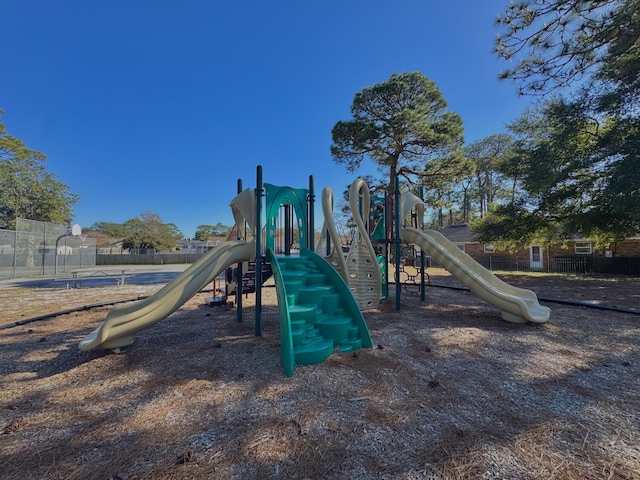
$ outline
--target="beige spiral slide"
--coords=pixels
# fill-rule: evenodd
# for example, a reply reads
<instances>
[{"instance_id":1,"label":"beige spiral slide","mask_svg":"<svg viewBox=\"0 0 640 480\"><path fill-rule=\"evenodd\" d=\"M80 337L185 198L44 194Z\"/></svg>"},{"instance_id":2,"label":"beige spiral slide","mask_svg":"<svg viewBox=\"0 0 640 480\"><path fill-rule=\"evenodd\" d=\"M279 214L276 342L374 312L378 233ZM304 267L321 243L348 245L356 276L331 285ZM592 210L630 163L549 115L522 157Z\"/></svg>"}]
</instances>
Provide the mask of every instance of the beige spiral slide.
<instances>
[{"instance_id":1,"label":"beige spiral slide","mask_svg":"<svg viewBox=\"0 0 640 480\"><path fill-rule=\"evenodd\" d=\"M146 299L117 307L109 311L106 318L98 328L86 336L79 344L80 350L90 350L98 348L118 350L131 344L136 334L164 319L176 310L208 284L228 267L236 263L254 260L256 251L255 241L236 240L226 242L216 247L195 262L179 276ZM240 194L230 203L238 229L244 233L246 219L252 219L254 210L252 191L248 190Z\"/></svg>"},{"instance_id":2,"label":"beige spiral slide","mask_svg":"<svg viewBox=\"0 0 640 480\"><path fill-rule=\"evenodd\" d=\"M550 317L550 309L539 304L536 294L529 290L515 287L501 280L450 241L439 232L434 230L423 230L404 226L400 231L402 242L416 244L452 274L459 281L484 300L501 310L502 318L513 323L546 323ZM401 206L402 218L406 217L412 208L416 208L418 212L417 218L422 219L424 215L424 204L420 198L410 193L402 194Z\"/></svg>"}]
</instances>

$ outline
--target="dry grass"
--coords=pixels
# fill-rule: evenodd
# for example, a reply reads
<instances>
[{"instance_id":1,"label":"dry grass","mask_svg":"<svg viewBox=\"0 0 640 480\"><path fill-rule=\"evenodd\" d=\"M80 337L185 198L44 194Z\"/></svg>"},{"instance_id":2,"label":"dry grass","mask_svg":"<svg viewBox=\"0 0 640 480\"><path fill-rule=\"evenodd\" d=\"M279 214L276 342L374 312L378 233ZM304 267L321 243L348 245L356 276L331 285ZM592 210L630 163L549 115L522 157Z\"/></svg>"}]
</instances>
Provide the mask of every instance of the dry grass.
<instances>
[{"instance_id":1,"label":"dry grass","mask_svg":"<svg viewBox=\"0 0 640 480\"><path fill-rule=\"evenodd\" d=\"M206 307L200 293L167 320L142 333L124 355L78 351L77 342L104 319L106 307L0 331L0 476L4 479L245 479L249 478L338 479L466 479L470 478L551 479L640 479L640 347L639 316L554 305L552 321L545 325L511 325L500 320L498 312L470 293L429 288L427 303L421 303L418 295L403 293L401 310L396 312L393 297L365 315L377 348L336 355L320 365L297 367L293 379L284 377L279 358L279 334L273 289L264 289L263 337L254 337L252 296L245 301L245 322L237 323L234 307Z\"/></svg>"}]
</instances>

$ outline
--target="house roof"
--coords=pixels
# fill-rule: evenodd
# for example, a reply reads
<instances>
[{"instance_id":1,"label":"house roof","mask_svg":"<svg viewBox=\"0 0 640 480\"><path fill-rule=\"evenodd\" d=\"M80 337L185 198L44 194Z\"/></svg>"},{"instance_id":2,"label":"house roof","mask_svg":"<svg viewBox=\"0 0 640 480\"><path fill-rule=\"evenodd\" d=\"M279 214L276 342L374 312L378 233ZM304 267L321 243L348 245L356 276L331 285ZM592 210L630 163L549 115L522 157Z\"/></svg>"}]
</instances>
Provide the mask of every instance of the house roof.
<instances>
[{"instance_id":1,"label":"house roof","mask_svg":"<svg viewBox=\"0 0 640 480\"><path fill-rule=\"evenodd\" d=\"M457 243L477 243L477 235L469 229L468 224L462 224L458 225L453 225L445 227L440 231L446 238L452 242Z\"/></svg>"}]
</instances>

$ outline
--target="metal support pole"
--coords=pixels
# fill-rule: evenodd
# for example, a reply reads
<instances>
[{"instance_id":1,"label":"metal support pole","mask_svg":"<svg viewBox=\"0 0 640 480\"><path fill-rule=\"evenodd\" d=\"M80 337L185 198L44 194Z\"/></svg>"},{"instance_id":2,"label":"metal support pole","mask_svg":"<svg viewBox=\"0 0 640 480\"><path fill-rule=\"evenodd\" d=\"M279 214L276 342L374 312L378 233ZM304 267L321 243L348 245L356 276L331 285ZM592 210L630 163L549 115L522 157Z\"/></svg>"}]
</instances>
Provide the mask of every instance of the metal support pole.
<instances>
[{"instance_id":1,"label":"metal support pole","mask_svg":"<svg viewBox=\"0 0 640 480\"><path fill-rule=\"evenodd\" d=\"M43 239L42 246L43 244L42 251L42 275L46 274L45 273L45 267L46 255L47 247L46 238L47 240L46 233L46 223L47 222L43 223Z\"/></svg>"},{"instance_id":2,"label":"metal support pole","mask_svg":"<svg viewBox=\"0 0 640 480\"><path fill-rule=\"evenodd\" d=\"M291 205L283 205L284 213L284 254L288 257L291 253L292 226L291 223Z\"/></svg>"},{"instance_id":3,"label":"metal support pole","mask_svg":"<svg viewBox=\"0 0 640 480\"><path fill-rule=\"evenodd\" d=\"M57 275L58 271L58 247L60 239L67 236L70 232L68 229L65 234L58 236L55 243L54 260L54 275ZM65 247L65 251L66 253L66 249ZM44 267L44 262L43 265Z\"/></svg>"},{"instance_id":4,"label":"metal support pole","mask_svg":"<svg viewBox=\"0 0 640 480\"><path fill-rule=\"evenodd\" d=\"M385 236L384 241L385 273L386 277L385 280L387 287L387 295L388 297L389 275L389 253L390 243L389 230L389 226L385 224L384 228ZM384 209L385 222L387 222L389 218L388 208L389 209L388 191L386 189L384 192Z\"/></svg>"},{"instance_id":5,"label":"metal support pole","mask_svg":"<svg viewBox=\"0 0 640 480\"><path fill-rule=\"evenodd\" d=\"M262 200L265 195L263 183L262 166L257 166L256 199L256 206L255 210L256 220L256 232L255 236L256 246L256 257L255 262L256 266L255 277L256 296L255 315L255 336L261 336L261 296L262 274L262 266L263 262L262 255L262 227L261 223L262 207Z\"/></svg>"},{"instance_id":6,"label":"metal support pole","mask_svg":"<svg viewBox=\"0 0 640 480\"><path fill-rule=\"evenodd\" d=\"M12 275L11 277L12 279L16 277L17 259L18 237L17 225L16 224L16 229L14 233L13 257L12 268Z\"/></svg>"},{"instance_id":7,"label":"metal support pole","mask_svg":"<svg viewBox=\"0 0 640 480\"><path fill-rule=\"evenodd\" d=\"M395 237L394 241L395 249L395 270L396 310L400 310L400 295L401 291L400 278L400 253L401 249L400 232L400 223L402 220L400 217L400 201L399 178L395 177L394 194L394 212L395 222L394 226Z\"/></svg>"},{"instance_id":8,"label":"metal support pole","mask_svg":"<svg viewBox=\"0 0 640 480\"><path fill-rule=\"evenodd\" d=\"M241 323L243 320L243 280L242 282L243 274L243 267L242 262L237 262L237 273L236 277L237 281L236 288L237 322ZM237 193L240 194L243 189L243 183L241 179L237 179ZM236 226L237 228L237 240L242 240L240 233L240 226Z\"/></svg>"},{"instance_id":9,"label":"metal support pole","mask_svg":"<svg viewBox=\"0 0 640 480\"><path fill-rule=\"evenodd\" d=\"M425 278L426 262L426 258L425 253L423 248L421 248L420 262L421 268L421 301L425 301L426 297L425 290ZM419 190L419 196L421 201L424 201L424 187L420 185ZM417 219L418 223L418 226L422 225L422 230L424 230L424 218L420 219Z\"/></svg>"},{"instance_id":10,"label":"metal support pole","mask_svg":"<svg viewBox=\"0 0 640 480\"><path fill-rule=\"evenodd\" d=\"M314 224L315 216L314 212L315 204L314 181L313 177L311 174L309 177L309 184L308 207L308 232L307 247L310 251L314 251L315 245L315 228Z\"/></svg>"}]
</instances>

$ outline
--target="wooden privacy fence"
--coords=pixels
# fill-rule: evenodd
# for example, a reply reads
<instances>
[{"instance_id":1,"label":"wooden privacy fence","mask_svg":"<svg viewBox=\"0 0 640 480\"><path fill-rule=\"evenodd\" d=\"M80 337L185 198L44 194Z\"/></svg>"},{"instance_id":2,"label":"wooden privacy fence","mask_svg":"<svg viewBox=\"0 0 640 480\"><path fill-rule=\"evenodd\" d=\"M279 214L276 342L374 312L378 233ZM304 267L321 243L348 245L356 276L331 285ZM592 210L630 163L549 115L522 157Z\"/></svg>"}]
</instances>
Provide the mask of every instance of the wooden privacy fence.
<instances>
[{"instance_id":1,"label":"wooden privacy fence","mask_svg":"<svg viewBox=\"0 0 640 480\"><path fill-rule=\"evenodd\" d=\"M189 264L194 262L203 255L202 254L190 253L159 253L155 254L96 254L96 265L152 265L175 264Z\"/></svg>"},{"instance_id":2,"label":"wooden privacy fence","mask_svg":"<svg viewBox=\"0 0 640 480\"><path fill-rule=\"evenodd\" d=\"M549 272L573 274L610 274L640 276L640 257L625 257L605 258L589 256L559 256L551 258L543 270ZM159 253L155 254L97 254L95 264L100 265L152 265L175 264L189 264L194 262L204 254L202 253ZM479 264L492 271L529 271L529 259L490 256L475 259ZM439 267L438 263L429 258L430 266Z\"/></svg>"}]
</instances>

